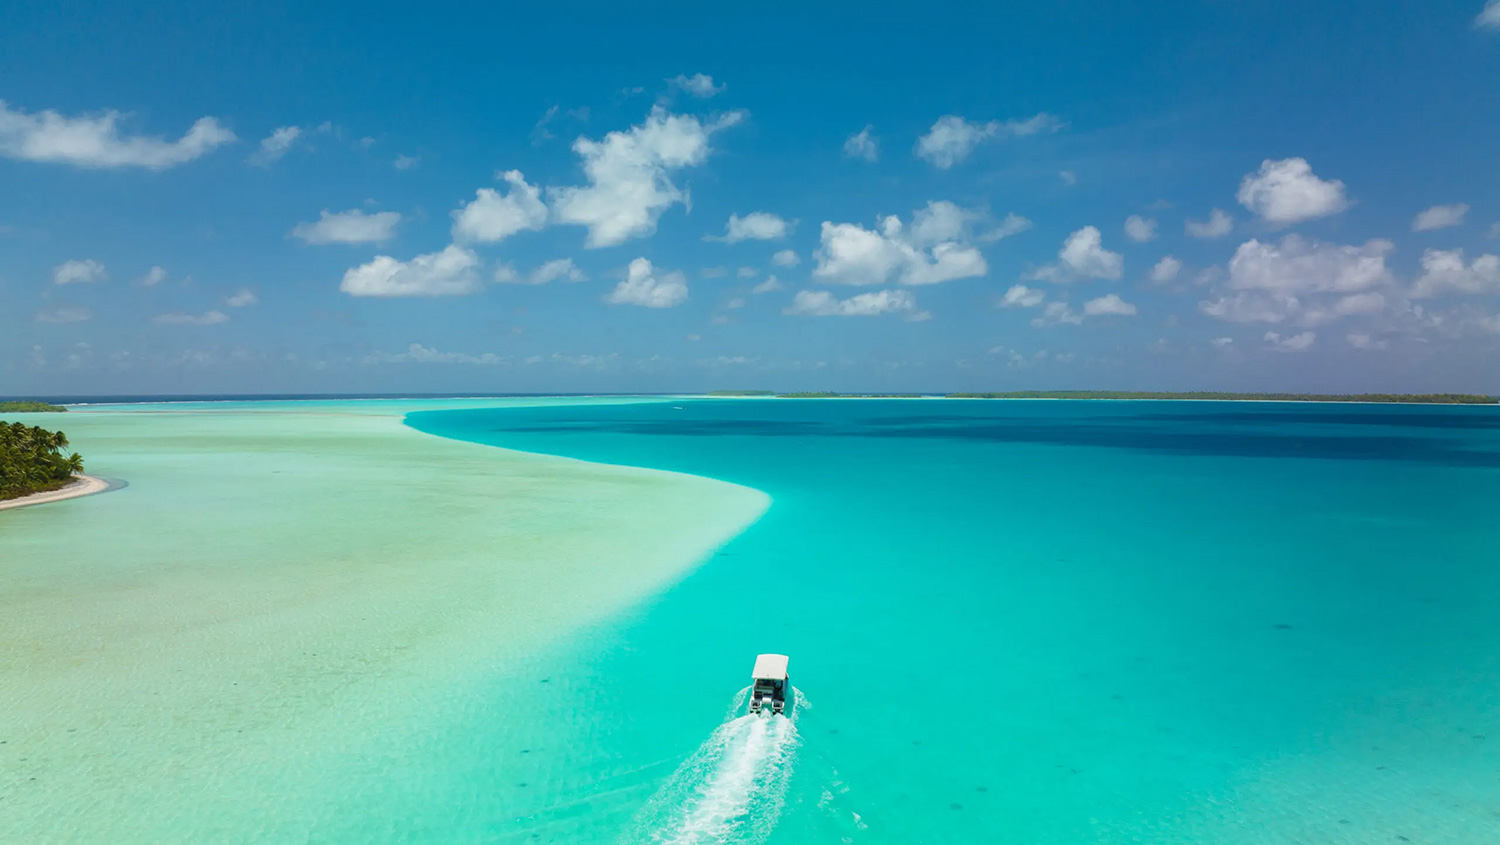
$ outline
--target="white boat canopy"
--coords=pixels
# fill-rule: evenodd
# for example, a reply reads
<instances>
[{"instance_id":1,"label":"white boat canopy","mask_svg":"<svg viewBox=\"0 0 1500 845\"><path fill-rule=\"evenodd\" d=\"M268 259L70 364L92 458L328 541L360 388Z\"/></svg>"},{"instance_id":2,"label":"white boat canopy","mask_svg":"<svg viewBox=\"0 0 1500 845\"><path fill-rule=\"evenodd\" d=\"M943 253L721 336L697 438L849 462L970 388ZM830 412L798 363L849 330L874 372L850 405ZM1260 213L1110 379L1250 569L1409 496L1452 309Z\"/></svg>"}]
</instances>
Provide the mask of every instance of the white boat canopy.
<instances>
[{"instance_id":1,"label":"white boat canopy","mask_svg":"<svg viewBox=\"0 0 1500 845\"><path fill-rule=\"evenodd\" d=\"M752 675L752 680L784 680L788 678L788 670L789 656L777 654L762 654L757 656Z\"/></svg>"}]
</instances>

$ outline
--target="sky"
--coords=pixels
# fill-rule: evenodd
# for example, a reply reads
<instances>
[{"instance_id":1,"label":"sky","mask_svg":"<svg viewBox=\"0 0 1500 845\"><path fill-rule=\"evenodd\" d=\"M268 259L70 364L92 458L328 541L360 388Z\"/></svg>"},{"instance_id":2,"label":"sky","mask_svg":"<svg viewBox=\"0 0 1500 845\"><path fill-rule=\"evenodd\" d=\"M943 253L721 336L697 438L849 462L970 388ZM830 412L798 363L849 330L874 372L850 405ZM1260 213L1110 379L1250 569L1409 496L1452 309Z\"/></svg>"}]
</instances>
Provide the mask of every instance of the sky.
<instances>
[{"instance_id":1,"label":"sky","mask_svg":"<svg viewBox=\"0 0 1500 845\"><path fill-rule=\"evenodd\" d=\"M0 32L0 396L269 393L683 392L716 389L899 391L1101 389L1500 392L1500 0L1365 0L1357 5L1256 0L1059 1L1021 4L765 3L730 9L680 4L549 3L539 7L261 2L231 9L177 2L19 4Z\"/></svg>"}]
</instances>

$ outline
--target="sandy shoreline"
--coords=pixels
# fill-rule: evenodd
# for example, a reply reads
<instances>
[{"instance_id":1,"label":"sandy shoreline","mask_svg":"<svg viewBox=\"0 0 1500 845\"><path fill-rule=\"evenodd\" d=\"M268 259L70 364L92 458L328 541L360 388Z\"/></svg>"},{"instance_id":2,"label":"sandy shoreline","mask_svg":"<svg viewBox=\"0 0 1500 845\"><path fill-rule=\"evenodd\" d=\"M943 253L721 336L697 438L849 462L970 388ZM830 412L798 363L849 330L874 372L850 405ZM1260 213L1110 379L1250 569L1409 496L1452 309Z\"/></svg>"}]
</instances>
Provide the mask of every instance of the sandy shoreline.
<instances>
[{"instance_id":1,"label":"sandy shoreline","mask_svg":"<svg viewBox=\"0 0 1500 845\"><path fill-rule=\"evenodd\" d=\"M41 492L18 498L0 501L0 511L60 501L87 496L107 491L110 487L109 482L93 476L81 475L65 486L57 490Z\"/></svg>"}]
</instances>

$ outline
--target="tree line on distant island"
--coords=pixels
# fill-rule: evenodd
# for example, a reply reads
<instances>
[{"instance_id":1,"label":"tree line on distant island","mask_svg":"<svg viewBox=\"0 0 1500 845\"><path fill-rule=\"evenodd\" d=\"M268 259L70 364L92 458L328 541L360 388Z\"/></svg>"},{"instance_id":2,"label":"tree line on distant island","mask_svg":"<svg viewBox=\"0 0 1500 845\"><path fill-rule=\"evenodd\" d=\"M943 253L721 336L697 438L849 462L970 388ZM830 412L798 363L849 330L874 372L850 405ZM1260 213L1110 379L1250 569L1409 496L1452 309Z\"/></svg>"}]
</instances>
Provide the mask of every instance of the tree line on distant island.
<instances>
[{"instance_id":1,"label":"tree line on distant island","mask_svg":"<svg viewBox=\"0 0 1500 845\"><path fill-rule=\"evenodd\" d=\"M83 458L75 452L65 456L64 451L69 445L67 436L62 431L52 431L18 422L6 423L0 420L0 500L8 499L58 489L64 486L83 470Z\"/></svg>"},{"instance_id":2,"label":"tree line on distant island","mask_svg":"<svg viewBox=\"0 0 1500 845\"><path fill-rule=\"evenodd\" d=\"M1067 399L1090 400L1188 400L1213 401L1327 402L1490 405L1500 404L1498 397L1475 394L1308 394L1284 393L1183 392L1111 391L1066 390L1062 391L962 392L942 394L802 392L780 393L768 390L723 390L709 392L709 396L732 397L813 398L923 398L976 399Z\"/></svg>"},{"instance_id":3,"label":"tree line on distant island","mask_svg":"<svg viewBox=\"0 0 1500 845\"><path fill-rule=\"evenodd\" d=\"M66 412L67 408L63 406L50 404L45 402L33 400L17 400L13 401L0 401L0 413L21 413Z\"/></svg>"}]
</instances>

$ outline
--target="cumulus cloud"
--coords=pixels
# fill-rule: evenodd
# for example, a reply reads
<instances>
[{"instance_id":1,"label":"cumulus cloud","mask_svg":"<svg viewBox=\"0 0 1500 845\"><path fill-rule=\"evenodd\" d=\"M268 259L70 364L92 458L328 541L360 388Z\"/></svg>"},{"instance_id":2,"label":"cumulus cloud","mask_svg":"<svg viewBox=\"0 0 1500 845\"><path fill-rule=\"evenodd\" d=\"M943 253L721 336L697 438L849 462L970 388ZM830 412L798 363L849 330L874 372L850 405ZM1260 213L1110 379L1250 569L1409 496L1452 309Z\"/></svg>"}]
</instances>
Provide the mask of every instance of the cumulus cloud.
<instances>
[{"instance_id":1,"label":"cumulus cloud","mask_svg":"<svg viewBox=\"0 0 1500 845\"><path fill-rule=\"evenodd\" d=\"M873 127L868 125L860 131L850 136L844 143L843 150L845 156L858 159L872 163L878 160L878 141L873 134Z\"/></svg>"},{"instance_id":2,"label":"cumulus cloud","mask_svg":"<svg viewBox=\"0 0 1500 845\"><path fill-rule=\"evenodd\" d=\"M1076 186L1078 180L1075 172L1070 170L1059 171L1059 177L1063 184L1070 187Z\"/></svg>"},{"instance_id":3,"label":"cumulus cloud","mask_svg":"<svg viewBox=\"0 0 1500 845\"><path fill-rule=\"evenodd\" d=\"M1046 297L1042 291L1018 284L1010 287L1000 299L999 306L1003 308L1030 308L1040 306Z\"/></svg>"},{"instance_id":4,"label":"cumulus cloud","mask_svg":"<svg viewBox=\"0 0 1500 845\"><path fill-rule=\"evenodd\" d=\"M369 214L357 209L332 214L326 209L320 212L319 221L301 223L294 227L289 234L310 244L343 244L378 243L390 239L402 218L398 212L380 212Z\"/></svg>"},{"instance_id":5,"label":"cumulus cloud","mask_svg":"<svg viewBox=\"0 0 1500 845\"><path fill-rule=\"evenodd\" d=\"M1031 229L1033 225L1030 220L1014 213L1008 213L1005 218L992 228L978 234L977 239L984 242L993 242L1016 235Z\"/></svg>"},{"instance_id":6,"label":"cumulus cloud","mask_svg":"<svg viewBox=\"0 0 1500 845\"><path fill-rule=\"evenodd\" d=\"M506 363L505 359L493 353L483 353L479 355L451 352L442 352L418 343L412 343L405 352L397 353L374 352L366 356L362 362L368 365L372 364L393 363L495 365Z\"/></svg>"},{"instance_id":7,"label":"cumulus cloud","mask_svg":"<svg viewBox=\"0 0 1500 845\"><path fill-rule=\"evenodd\" d=\"M775 240L783 238L787 234L788 226L787 222L775 214L764 212L753 212L743 217L731 213L726 225L726 233L722 236L705 236L703 240L735 243L745 240Z\"/></svg>"},{"instance_id":8,"label":"cumulus cloud","mask_svg":"<svg viewBox=\"0 0 1500 845\"><path fill-rule=\"evenodd\" d=\"M262 140L256 150L251 155L248 160L251 164L262 167L268 167L283 157L303 134L303 130L296 126L286 126L275 129L272 134Z\"/></svg>"},{"instance_id":9,"label":"cumulus cloud","mask_svg":"<svg viewBox=\"0 0 1500 845\"><path fill-rule=\"evenodd\" d=\"M239 308L252 306L258 303L258 297L254 292L248 289L242 289L227 298L226 303L229 307Z\"/></svg>"},{"instance_id":10,"label":"cumulus cloud","mask_svg":"<svg viewBox=\"0 0 1500 845\"><path fill-rule=\"evenodd\" d=\"M1264 336L1264 340L1273 350L1285 352L1298 352L1305 351L1313 345L1316 337L1315 332L1307 331L1285 337L1274 331L1268 331Z\"/></svg>"},{"instance_id":11,"label":"cumulus cloud","mask_svg":"<svg viewBox=\"0 0 1500 845\"><path fill-rule=\"evenodd\" d=\"M1343 211L1348 205L1344 184L1337 180L1326 181L1316 177L1305 158L1291 158L1278 161L1264 160L1259 171L1244 176L1236 199L1245 207L1269 223L1287 225L1328 216Z\"/></svg>"},{"instance_id":12,"label":"cumulus cloud","mask_svg":"<svg viewBox=\"0 0 1500 845\"><path fill-rule=\"evenodd\" d=\"M911 318L921 319L926 312L916 312L916 299L910 292L903 290L886 290L865 293L841 300L828 291L805 290L797 292L791 305L784 309L783 313L798 316L875 316L894 313L906 314Z\"/></svg>"},{"instance_id":13,"label":"cumulus cloud","mask_svg":"<svg viewBox=\"0 0 1500 845\"><path fill-rule=\"evenodd\" d=\"M696 73L691 76L679 75L666 81L673 87L686 92L697 98L709 98L723 92L727 86L721 85L716 86L712 77L702 73Z\"/></svg>"},{"instance_id":14,"label":"cumulus cloud","mask_svg":"<svg viewBox=\"0 0 1500 845\"><path fill-rule=\"evenodd\" d=\"M751 289L751 293L757 295L769 293L781 290L783 286L775 275L771 275Z\"/></svg>"},{"instance_id":15,"label":"cumulus cloud","mask_svg":"<svg viewBox=\"0 0 1500 845\"><path fill-rule=\"evenodd\" d=\"M1053 115L1041 113L1025 120L991 121L984 123L970 122L957 115L946 115L938 119L926 134L920 137L915 148L915 154L941 169L947 169L966 158L983 141L1001 137L1034 135L1043 132L1055 132L1063 127L1063 123Z\"/></svg>"},{"instance_id":16,"label":"cumulus cloud","mask_svg":"<svg viewBox=\"0 0 1500 845\"><path fill-rule=\"evenodd\" d=\"M456 245L449 245L443 251L420 255L406 262L382 255L365 264L349 269L344 275L340 290L353 296L364 297L445 296L470 294L480 289L481 285L477 272L481 262L476 253Z\"/></svg>"},{"instance_id":17,"label":"cumulus cloud","mask_svg":"<svg viewBox=\"0 0 1500 845\"><path fill-rule=\"evenodd\" d=\"M1031 321L1031 325L1038 328L1062 324L1078 325L1082 323L1083 319L1082 315L1074 311L1065 302L1052 302L1047 304L1040 315Z\"/></svg>"},{"instance_id":18,"label":"cumulus cloud","mask_svg":"<svg viewBox=\"0 0 1500 845\"><path fill-rule=\"evenodd\" d=\"M1216 348L1221 349L1227 348L1233 344L1233 339L1228 337L1216 337L1211 340L1211 344Z\"/></svg>"},{"instance_id":19,"label":"cumulus cloud","mask_svg":"<svg viewBox=\"0 0 1500 845\"><path fill-rule=\"evenodd\" d=\"M776 252L771 258L771 262L774 266L785 267L795 266L800 263L800 259L797 253L791 249L787 249Z\"/></svg>"},{"instance_id":20,"label":"cumulus cloud","mask_svg":"<svg viewBox=\"0 0 1500 845\"><path fill-rule=\"evenodd\" d=\"M1222 237L1230 232L1233 227L1233 218L1221 209L1216 208L1212 210L1209 220L1201 222L1189 221L1185 223L1185 232L1193 237L1207 239Z\"/></svg>"},{"instance_id":21,"label":"cumulus cloud","mask_svg":"<svg viewBox=\"0 0 1500 845\"><path fill-rule=\"evenodd\" d=\"M1500 30L1500 0L1488 0L1482 10L1476 17L1474 23L1477 27L1495 30Z\"/></svg>"},{"instance_id":22,"label":"cumulus cloud","mask_svg":"<svg viewBox=\"0 0 1500 845\"><path fill-rule=\"evenodd\" d=\"M69 260L54 268L52 275L53 284L62 285L80 283L97 283L107 278L106 268L103 264L91 259L83 260Z\"/></svg>"},{"instance_id":23,"label":"cumulus cloud","mask_svg":"<svg viewBox=\"0 0 1500 845\"><path fill-rule=\"evenodd\" d=\"M611 304L625 304L653 308L670 308L681 304L689 297L684 275L680 272L673 272L658 276L649 260L642 257L630 262L626 277L606 296L605 301Z\"/></svg>"},{"instance_id":24,"label":"cumulus cloud","mask_svg":"<svg viewBox=\"0 0 1500 845\"><path fill-rule=\"evenodd\" d=\"M166 169L196 159L217 147L235 141L235 135L212 117L201 118L177 141L168 141L159 137L121 136L118 125L120 112L106 111L93 116L67 117L51 110L33 114L11 109L0 99L0 156L27 161L62 163L88 168L141 167L156 170Z\"/></svg>"},{"instance_id":25,"label":"cumulus cloud","mask_svg":"<svg viewBox=\"0 0 1500 845\"><path fill-rule=\"evenodd\" d=\"M34 317L34 321L39 323L60 324L83 322L91 319L93 315L89 308L80 306L60 306L56 308L39 312Z\"/></svg>"},{"instance_id":26,"label":"cumulus cloud","mask_svg":"<svg viewBox=\"0 0 1500 845\"><path fill-rule=\"evenodd\" d=\"M1123 300L1117 294L1109 294L1087 301L1084 305L1083 312L1085 316L1134 316L1137 312L1136 306Z\"/></svg>"},{"instance_id":27,"label":"cumulus cloud","mask_svg":"<svg viewBox=\"0 0 1500 845\"><path fill-rule=\"evenodd\" d=\"M229 318L222 312L214 310L198 314L175 312L164 313L154 316L151 321L156 324L171 325L204 326L219 324L227 322Z\"/></svg>"},{"instance_id":28,"label":"cumulus cloud","mask_svg":"<svg viewBox=\"0 0 1500 845\"><path fill-rule=\"evenodd\" d=\"M1500 256L1485 253L1466 265L1463 249L1447 250L1426 249L1421 260L1423 272L1415 284L1411 295L1415 298L1428 298L1447 294L1470 295L1500 293Z\"/></svg>"},{"instance_id":29,"label":"cumulus cloud","mask_svg":"<svg viewBox=\"0 0 1500 845\"><path fill-rule=\"evenodd\" d=\"M1218 298L1200 303L1200 311L1223 320L1241 323L1265 322L1269 323L1292 322L1311 326L1344 316L1377 310L1385 301L1378 289L1391 288L1395 282L1385 260L1395 247L1387 240L1374 239L1361 246L1329 244L1289 234L1278 244L1251 239L1240 246L1229 264L1227 288Z\"/></svg>"},{"instance_id":30,"label":"cumulus cloud","mask_svg":"<svg viewBox=\"0 0 1500 845\"><path fill-rule=\"evenodd\" d=\"M393 162L393 167L398 170L405 170L412 169L419 165L420 161L420 157L416 156L403 155L398 155Z\"/></svg>"},{"instance_id":31,"label":"cumulus cloud","mask_svg":"<svg viewBox=\"0 0 1500 845\"><path fill-rule=\"evenodd\" d=\"M476 191L476 199L451 213L454 220L452 233L455 240L461 242L494 243L523 230L539 230L546 224L548 214L546 205L542 202L540 189L527 183L519 169L498 174L510 187L508 194L502 195L493 189L481 188Z\"/></svg>"},{"instance_id":32,"label":"cumulus cloud","mask_svg":"<svg viewBox=\"0 0 1500 845\"><path fill-rule=\"evenodd\" d=\"M1148 242L1156 238L1158 225L1156 220L1143 217L1139 215L1130 215L1124 223L1124 231L1130 239L1138 243Z\"/></svg>"},{"instance_id":33,"label":"cumulus cloud","mask_svg":"<svg viewBox=\"0 0 1500 845\"><path fill-rule=\"evenodd\" d=\"M1123 256L1102 248L1102 235L1097 227L1087 226L1072 233L1065 241L1058 255L1058 263L1047 265L1029 274L1030 279L1064 283L1084 278L1107 279L1119 279L1123 272Z\"/></svg>"},{"instance_id":34,"label":"cumulus cloud","mask_svg":"<svg viewBox=\"0 0 1500 845\"><path fill-rule=\"evenodd\" d=\"M701 163L708 157L710 136L743 120L744 112L731 112L705 125L693 116L674 115L659 107L653 109L645 122L626 131L609 132L601 142L579 137L572 148L582 159L589 185L550 190L553 215L558 222L584 226L589 230L585 245L592 248L616 245L628 239L653 234L661 213L686 198L669 178L672 171Z\"/></svg>"},{"instance_id":35,"label":"cumulus cloud","mask_svg":"<svg viewBox=\"0 0 1500 845\"><path fill-rule=\"evenodd\" d=\"M1178 276L1182 268L1182 262L1168 254L1158 261L1153 267L1149 275L1150 280L1155 283L1162 284L1174 281Z\"/></svg>"},{"instance_id":36,"label":"cumulus cloud","mask_svg":"<svg viewBox=\"0 0 1500 845\"><path fill-rule=\"evenodd\" d=\"M933 284L956 279L984 276L988 268L980 251L969 243L973 224L981 216L945 201L937 201L916 212L908 229L896 215L878 218L876 230L865 229L859 224L823 222L821 232L821 245L815 254L814 277L828 283L863 285L877 285L892 281L907 285Z\"/></svg>"},{"instance_id":37,"label":"cumulus cloud","mask_svg":"<svg viewBox=\"0 0 1500 845\"><path fill-rule=\"evenodd\" d=\"M1470 207L1466 204L1437 205L1427 209L1415 216L1411 229L1418 232L1435 230L1457 226L1463 223L1466 215Z\"/></svg>"},{"instance_id":38,"label":"cumulus cloud","mask_svg":"<svg viewBox=\"0 0 1500 845\"><path fill-rule=\"evenodd\" d=\"M146 274L139 279L139 284L144 287L153 287L165 280L167 274L163 267L157 266L152 266Z\"/></svg>"},{"instance_id":39,"label":"cumulus cloud","mask_svg":"<svg viewBox=\"0 0 1500 845\"><path fill-rule=\"evenodd\" d=\"M560 280L571 282L587 281L587 275L569 258L561 258L546 262L524 276L518 273L508 264L497 268L495 274L495 282L538 285Z\"/></svg>"}]
</instances>

